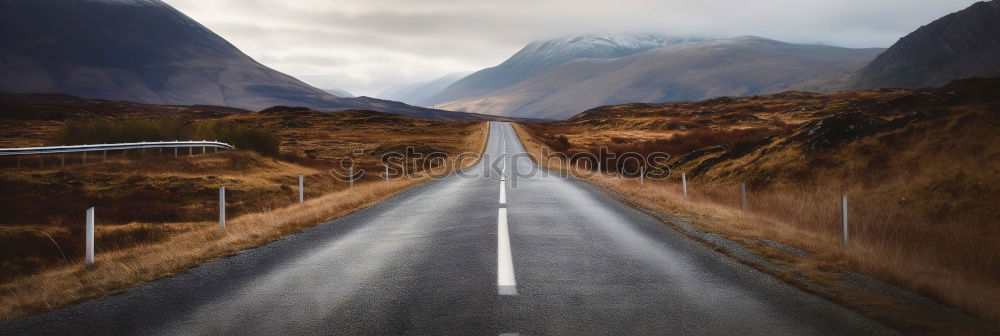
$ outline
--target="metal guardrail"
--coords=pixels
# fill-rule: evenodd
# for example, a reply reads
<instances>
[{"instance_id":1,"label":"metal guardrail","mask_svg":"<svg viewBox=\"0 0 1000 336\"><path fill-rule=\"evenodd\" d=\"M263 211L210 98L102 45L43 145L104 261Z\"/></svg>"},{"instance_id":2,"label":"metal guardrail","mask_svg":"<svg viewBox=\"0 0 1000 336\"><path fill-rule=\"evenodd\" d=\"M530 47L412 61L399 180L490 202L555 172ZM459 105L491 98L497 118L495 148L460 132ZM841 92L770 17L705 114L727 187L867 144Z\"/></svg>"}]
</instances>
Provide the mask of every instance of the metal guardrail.
<instances>
[{"instance_id":1,"label":"metal guardrail","mask_svg":"<svg viewBox=\"0 0 1000 336\"><path fill-rule=\"evenodd\" d=\"M142 149L149 148L183 148L206 147L229 149L235 149L235 147L226 143L215 141L164 141L162 142L144 142L128 143L106 144L80 145L52 146L15 148L0 148L0 156L32 155L87 152L114 150Z\"/></svg>"}]
</instances>

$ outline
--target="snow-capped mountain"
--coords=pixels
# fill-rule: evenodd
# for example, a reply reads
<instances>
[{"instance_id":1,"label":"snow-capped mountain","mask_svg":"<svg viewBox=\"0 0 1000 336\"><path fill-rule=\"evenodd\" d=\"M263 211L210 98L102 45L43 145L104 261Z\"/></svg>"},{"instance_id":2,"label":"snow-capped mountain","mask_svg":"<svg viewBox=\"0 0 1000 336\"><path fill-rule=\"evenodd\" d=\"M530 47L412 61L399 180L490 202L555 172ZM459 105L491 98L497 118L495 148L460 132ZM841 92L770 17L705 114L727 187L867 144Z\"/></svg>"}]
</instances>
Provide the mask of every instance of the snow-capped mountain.
<instances>
[{"instance_id":1,"label":"snow-capped mountain","mask_svg":"<svg viewBox=\"0 0 1000 336\"><path fill-rule=\"evenodd\" d=\"M739 96L769 93L787 90L820 90L819 83L826 78L848 75L876 57L883 49L855 49L818 45L793 44L758 37L747 36L735 38L676 42L618 58L586 58L565 62L508 87L476 96L453 100L437 105L446 109L515 117L559 119L567 118L588 109L604 105L628 103L655 103L697 100L721 96Z\"/></svg>"},{"instance_id":2,"label":"snow-capped mountain","mask_svg":"<svg viewBox=\"0 0 1000 336\"><path fill-rule=\"evenodd\" d=\"M589 34L531 43L499 65L476 72L454 83L429 100L428 103L437 103L478 96L514 85L569 61L580 59L611 59L624 57L651 49L692 40L684 38L653 34L605 33L603 34Z\"/></svg>"},{"instance_id":3,"label":"snow-capped mountain","mask_svg":"<svg viewBox=\"0 0 1000 336\"><path fill-rule=\"evenodd\" d=\"M325 91L338 97L345 98L349 98L356 97L356 96L347 91L340 89L326 89L323 91Z\"/></svg>"},{"instance_id":4,"label":"snow-capped mountain","mask_svg":"<svg viewBox=\"0 0 1000 336\"><path fill-rule=\"evenodd\" d=\"M228 106L258 110L277 105L304 106L322 110L367 109L417 116L428 115L441 116L443 111L432 111L399 103L357 98L340 98L259 63L207 28L160 0L0 0L0 75L0 93L59 93L91 98L134 101L143 103L189 105L198 104Z\"/></svg>"}]
</instances>

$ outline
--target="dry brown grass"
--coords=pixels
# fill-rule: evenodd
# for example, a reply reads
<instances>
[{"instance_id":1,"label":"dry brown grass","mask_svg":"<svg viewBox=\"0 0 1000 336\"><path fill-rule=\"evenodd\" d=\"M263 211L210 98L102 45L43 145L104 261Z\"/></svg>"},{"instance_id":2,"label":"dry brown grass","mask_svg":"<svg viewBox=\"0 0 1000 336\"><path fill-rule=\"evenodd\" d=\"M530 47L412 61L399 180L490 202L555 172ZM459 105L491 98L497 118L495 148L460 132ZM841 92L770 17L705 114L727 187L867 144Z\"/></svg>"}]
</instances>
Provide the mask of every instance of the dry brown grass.
<instances>
[{"instance_id":1,"label":"dry brown grass","mask_svg":"<svg viewBox=\"0 0 1000 336\"><path fill-rule=\"evenodd\" d=\"M161 278L209 260L273 241L283 236L374 204L439 174L470 165L470 161L432 167L426 158L409 161L409 178L383 180L380 157L385 151L413 147L425 154L434 150L454 157L461 152L482 153L489 127L485 124L418 119L367 111L328 113L289 108L257 112L206 106L185 107L42 97L38 99L0 101L0 143L9 146L32 146L54 144L56 131L68 120L98 118L143 120L170 117L188 124L206 120L225 120L278 135L282 156L276 159L242 151L214 154L173 157L173 151L123 154L119 152L109 153L107 160L91 154L87 164L80 164L81 155L66 155L67 167L59 167L59 157L45 157L45 168L37 169L38 157L24 159L22 169L13 169L14 159L0 160L0 208L6 215L0 221L0 320L11 319L122 291L146 281ZM96 205L98 217L96 235L97 265L83 268L83 210ZM343 157L352 157L357 171L367 171L350 190L346 181L333 178L328 172ZM226 185L228 224L226 231L217 228L217 187ZM307 203L298 206L295 187L298 174L305 176Z\"/></svg>"},{"instance_id":2,"label":"dry brown grass","mask_svg":"<svg viewBox=\"0 0 1000 336\"><path fill-rule=\"evenodd\" d=\"M213 259L249 248L257 247L312 226L362 209L428 180L435 174L446 174L448 170L441 168L430 174L407 178L384 180L376 179L358 183L352 189L340 189L308 200L304 203L275 209L262 208L259 212L250 213L230 219L225 230L219 228L217 222L155 223L133 223L111 226L97 226L98 248L95 266L82 267L78 258L40 273L16 278L0 285L0 320L10 320L30 314L54 309L85 300L122 292L139 284L168 276ZM484 123L472 125L475 131L463 136L461 149L480 154L485 147L489 127ZM156 240L142 241L123 247L102 248L101 241L114 245L120 235L130 235L143 230L172 233ZM468 160L453 167L464 168L475 163Z\"/></svg>"},{"instance_id":3,"label":"dry brown grass","mask_svg":"<svg viewBox=\"0 0 1000 336\"><path fill-rule=\"evenodd\" d=\"M175 158L171 155L123 158L117 153L102 161L69 165L65 168L56 167L0 170L0 182L3 186L0 208L6 214L0 223L0 282L19 276L35 273L65 261L81 258L84 244L82 215L88 207L96 206L98 225L117 229L98 232L96 242L106 250L131 247L137 244L160 241L179 232L179 227L167 225L125 225L131 223L177 223L206 221L217 217L218 188L226 185L229 198L227 212L231 217L283 207L298 201L294 187L298 175L304 175L306 183L306 196L311 198L346 188L345 184L332 178L326 171L263 157L252 152L235 151L224 153Z\"/></svg>"},{"instance_id":4,"label":"dry brown grass","mask_svg":"<svg viewBox=\"0 0 1000 336\"><path fill-rule=\"evenodd\" d=\"M96 206L99 225L117 225L123 228L112 236L96 238L101 246L129 247L143 242L160 241L178 231L165 225L127 226L131 222L154 223L200 222L217 217L217 188L227 186L229 217L283 207L297 202L297 175L305 176L306 198L312 198L348 187L347 181L333 177L328 171L339 166L341 158L352 158L356 172L365 171L356 183L380 180L383 168L380 156L387 151L402 151L410 147L423 154L438 152L453 156L463 152L480 152L475 146L485 127L473 123L419 119L369 111L319 112L298 108L275 108L260 112L205 106L187 107L40 97L24 100L5 98L0 100L0 143L9 146L32 146L58 144L57 132L71 120L112 120L121 125L159 125L147 121L171 118L164 128L183 133L198 125L223 123L274 135L279 139L281 157L268 157L241 150L200 156L200 148L192 157L183 149L175 159L172 150L109 152L106 159L99 153L91 153L85 165L80 154L65 154L66 167L60 167L60 156L21 157L21 169L15 169L16 158L0 157L0 212L6 213L0 220L0 282L18 276L31 274L83 255L82 213L89 207ZM425 156L408 161L407 173L425 172L431 162ZM433 169L438 173L454 165ZM39 168L40 159L44 159L44 168Z\"/></svg>"},{"instance_id":5,"label":"dry brown grass","mask_svg":"<svg viewBox=\"0 0 1000 336\"><path fill-rule=\"evenodd\" d=\"M229 220L225 230L219 228L217 222L202 222L159 224L134 223L129 226L168 226L180 233L163 240L105 252L98 249L94 267L82 267L74 260L72 264L0 284L0 301L5 302L0 308L0 319L6 320L53 309L84 300L121 292L141 283L171 275L209 260L268 243L281 237L366 207L392 196L414 185L424 182L427 178L418 178L363 183L349 190L342 190L309 200L304 203L264 212L244 215ZM97 226L98 236L123 227Z\"/></svg>"},{"instance_id":6,"label":"dry brown grass","mask_svg":"<svg viewBox=\"0 0 1000 336\"><path fill-rule=\"evenodd\" d=\"M748 247L757 254L775 260L768 248L758 242L765 238L812 252L810 257L780 256L777 261L794 266L789 272L806 276L823 284L839 281L833 270L847 268L938 299L948 304L988 319L1000 320L1000 295L997 240L1000 230L984 211L990 203L966 204L966 195L950 195L935 189L931 195L914 195L914 185L935 185L935 179L942 179L941 172L961 170L964 180L989 182L995 180L995 162L985 165L960 151L932 160L914 161L932 147L948 147L949 143L928 139L926 144L912 144L913 151L898 152L896 160L910 166L890 176L882 176L866 183L859 178L844 178L872 173L865 160L855 166L821 173L840 177L837 184L814 183L804 184L780 180L770 188L752 188L749 195L749 212L740 211L740 186L723 179L689 180L689 199L683 198L678 175L667 181L620 179L610 175L582 177L587 180L610 188L639 206L661 213L678 214L693 218L693 224L700 229L721 234ZM850 242L846 249L841 242L839 200L842 192L849 196ZM530 154L541 155L545 142L528 128L514 125ZM961 130L977 141L989 137L988 123ZM935 202L943 196L964 204L940 206L915 202ZM611 132L588 132L577 128L592 139ZM951 173L943 177L958 188L968 183L950 180ZM556 162L542 160L542 164L557 170ZM940 219L928 215L936 211L948 214ZM996 199L992 194L983 194L987 201ZM963 212L957 209L964 207L976 211ZM743 167L752 167L752 163L743 163Z\"/></svg>"}]
</instances>

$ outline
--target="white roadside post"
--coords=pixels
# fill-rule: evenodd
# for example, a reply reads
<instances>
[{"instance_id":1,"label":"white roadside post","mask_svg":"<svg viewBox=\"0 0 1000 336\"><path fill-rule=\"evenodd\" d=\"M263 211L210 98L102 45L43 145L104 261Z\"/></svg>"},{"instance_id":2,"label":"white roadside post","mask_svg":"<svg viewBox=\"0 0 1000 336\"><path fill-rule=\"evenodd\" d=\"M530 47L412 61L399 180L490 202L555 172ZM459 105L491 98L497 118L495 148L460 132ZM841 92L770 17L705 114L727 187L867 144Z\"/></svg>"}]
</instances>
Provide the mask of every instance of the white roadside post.
<instances>
[{"instance_id":1,"label":"white roadside post","mask_svg":"<svg viewBox=\"0 0 1000 336\"><path fill-rule=\"evenodd\" d=\"M299 175L298 179L298 183L299 201L300 204L304 202L303 175Z\"/></svg>"},{"instance_id":2,"label":"white roadside post","mask_svg":"<svg viewBox=\"0 0 1000 336\"><path fill-rule=\"evenodd\" d=\"M220 228L225 229L226 225L226 195L225 188L223 185L219 190L219 220Z\"/></svg>"},{"instance_id":3,"label":"white roadside post","mask_svg":"<svg viewBox=\"0 0 1000 336\"><path fill-rule=\"evenodd\" d=\"M682 173L682 187L684 198L687 198L688 196L687 186L686 179L686 174L684 173Z\"/></svg>"},{"instance_id":4,"label":"white roadside post","mask_svg":"<svg viewBox=\"0 0 1000 336\"><path fill-rule=\"evenodd\" d=\"M742 211L746 212L747 210L747 198L746 185L745 183L741 183L741 205Z\"/></svg>"},{"instance_id":5,"label":"white roadside post","mask_svg":"<svg viewBox=\"0 0 1000 336\"><path fill-rule=\"evenodd\" d=\"M385 171L385 172L384 176L385 180L389 180L389 170L388 165L384 165Z\"/></svg>"},{"instance_id":6,"label":"white roadside post","mask_svg":"<svg viewBox=\"0 0 1000 336\"><path fill-rule=\"evenodd\" d=\"M843 242L844 246L847 246L849 241L848 218L848 203L847 195L843 193L842 198L842 216L843 238Z\"/></svg>"},{"instance_id":7,"label":"white roadside post","mask_svg":"<svg viewBox=\"0 0 1000 336\"><path fill-rule=\"evenodd\" d=\"M353 186L354 179L353 166L349 168L349 188L352 188Z\"/></svg>"},{"instance_id":8,"label":"white roadside post","mask_svg":"<svg viewBox=\"0 0 1000 336\"><path fill-rule=\"evenodd\" d=\"M95 232L94 224L94 211L95 211L94 207L90 207L90 208L86 210L85 242L85 265L94 264L94 230Z\"/></svg>"},{"instance_id":9,"label":"white roadside post","mask_svg":"<svg viewBox=\"0 0 1000 336\"><path fill-rule=\"evenodd\" d=\"M644 167L640 167L640 185L644 185L645 169Z\"/></svg>"}]
</instances>

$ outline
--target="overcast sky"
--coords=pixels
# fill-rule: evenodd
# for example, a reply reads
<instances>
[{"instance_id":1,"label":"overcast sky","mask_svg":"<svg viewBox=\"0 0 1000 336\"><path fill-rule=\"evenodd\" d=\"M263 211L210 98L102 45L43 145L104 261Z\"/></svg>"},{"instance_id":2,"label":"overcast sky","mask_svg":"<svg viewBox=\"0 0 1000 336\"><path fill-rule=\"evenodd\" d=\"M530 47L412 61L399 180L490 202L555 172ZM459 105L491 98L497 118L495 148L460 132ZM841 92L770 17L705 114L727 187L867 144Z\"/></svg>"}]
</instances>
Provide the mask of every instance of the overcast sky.
<instances>
[{"instance_id":1,"label":"overcast sky","mask_svg":"<svg viewBox=\"0 0 1000 336\"><path fill-rule=\"evenodd\" d=\"M629 0L247 0L164 0L228 40L260 62L321 88L337 88L361 95L373 95L394 84L432 79L452 72L476 70L498 64L531 41L584 33L613 31L650 32L693 37L724 37L754 35L791 42L825 44L849 47L887 47L904 35L933 20L971 5L973 0Z\"/></svg>"}]
</instances>

